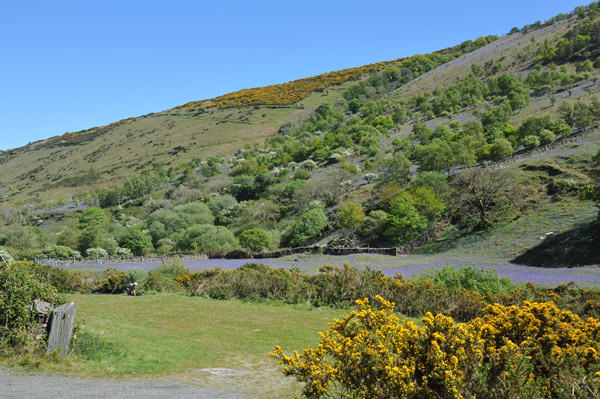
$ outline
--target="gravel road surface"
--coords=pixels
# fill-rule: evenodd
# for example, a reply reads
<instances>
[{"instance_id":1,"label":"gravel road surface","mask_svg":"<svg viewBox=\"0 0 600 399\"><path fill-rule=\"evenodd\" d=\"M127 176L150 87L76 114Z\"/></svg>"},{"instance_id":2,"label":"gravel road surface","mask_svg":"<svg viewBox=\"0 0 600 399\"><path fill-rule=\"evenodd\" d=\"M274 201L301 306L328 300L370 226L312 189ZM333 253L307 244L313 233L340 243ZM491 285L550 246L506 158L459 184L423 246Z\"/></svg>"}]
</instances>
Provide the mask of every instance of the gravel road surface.
<instances>
[{"instance_id":1,"label":"gravel road surface","mask_svg":"<svg viewBox=\"0 0 600 399\"><path fill-rule=\"evenodd\" d=\"M237 399L247 397L239 393L209 388L188 386L167 381L137 381L133 382L105 380L92 380L50 375L20 375L14 374L4 368L0 368L0 397L4 399L45 399L49 398L76 399L84 398L91 399L126 397L144 398L213 399Z\"/></svg>"}]
</instances>

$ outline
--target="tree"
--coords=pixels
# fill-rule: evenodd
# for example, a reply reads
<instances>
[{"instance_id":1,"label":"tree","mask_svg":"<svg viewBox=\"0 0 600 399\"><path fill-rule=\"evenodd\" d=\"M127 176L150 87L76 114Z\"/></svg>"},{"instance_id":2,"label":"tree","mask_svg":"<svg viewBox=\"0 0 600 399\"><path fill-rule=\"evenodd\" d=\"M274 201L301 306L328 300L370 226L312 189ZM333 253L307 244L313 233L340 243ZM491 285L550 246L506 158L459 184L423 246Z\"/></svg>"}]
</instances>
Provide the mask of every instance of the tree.
<instances>
[{"instance_id":1,"label":"tree","mask_svg":"<svg viewBox=\"0 0 600 399\"><path fill-rule=\"evenodd\" d=\"M349 110L353 113L357 113L363 105L363 103L359 100L356 98L355 98L351 100L348 105Z\"/></svg>"},{"instance_id":2,"label":"tree","mask_svg":"<svg viewBox=\"0 0 600 399\"><path fill-rule=\"evenodd\" d=\"M403 153L399 152L392 156L381 156L376 159L375 164L375 169L379 174L380 181L384 182L395 181L401 184L406 184L409 180L410 167L411 163L410 162Z\"/></svg>"},{"instance_id":3,"label":"tree","mask_svg":"<svg viewBox=\"0 0 600 399\"><path fill-rule=\"evenodd\" d=\"M242 247L247 248L255 252L271 249L273 245L272 240L268 232L260 228L252 228L241 233L238 238L239 242Z\"/></svg>"},{"instance_id":4,"label":"tree","mask_svg":"<svg viewBox=\"0 0 600 399\"><path fill-rule=\"evenodd\" d=\"M410 197L406 196L401 196L391 203L388 216L383 222L384 237L395 245L399 245L417 237L426 229L428 225L427 220L424 216L420 215Z\"/></svg>"},{"instance_id":5,"label":"tree","mask_svg":"<svg viewBox=\"0 0 600 399\"><path fill-rule=\"evenodd\" d=\"M134 255L139 256L144 254L148 250L152 247L152 242L150 236L139 229L140 228L128 228L121 236L119 240L119 244L121 247L129 249Z\"/></svg>"},{"instance_id":6,"label":"tree","mask_svg":"<svg viewBox=\"0 0 600 399\"><path fill-rule=\"evenodd\" d=\"M101 209L97 207L90 207L83 211L78 220L80 229L83 229L87 227L92 224L97 225L109 222L110 220L107 214Z\"/></svg>"},{"instance_id":7,"label":"tree","mask_svg":"<svg viewBox=\"0 0 600 399\"><path fill-rule=\"evenodd\" d=\"M440 220L446 209L446 204L430 187L413 185L409 187L408 192L417 211L427 219L430 225Z\"/></svg>"},{"instance_id":8,"label":"tree","mask_svg":"<svg viewBox=\"0 0 600 399\"><path fill-rule=\"evenodd\" d=\"M534 135L529 135L525 137L524 137L522 141L523 147L528 150L531 150L536 148L540 146L540 141L538 137Z\"/></svg>"},{"instance_id":9,"label":"tree","mask_svg":"<svg viewBox=\"0 0 600 399\"><path fill-rule=\"evenodd\" d=\"M187 229L178 244L179 249L193 251L197 253L222 254L237 249L239 245L237 240L231 231L223 226L217 226L204 224L193 226Z\"/></svg>"},{"instance_id":10,"label":"tree","mask_svg":"<svg viewBox=\"0 0 600 399\"><path fill-rule=\"evenodd\" d=\"M419 170L424 171L445 171L449 173L450 169L455 163L455 153L446 141L439 139L435 139L432 143L424 146L419 145L415 149L415 157L419 162Z\"/></svg>"},{"instance_id":11,"label":"tree","mask_svg":"<svg viewBox=\"0 0 600 399\"><path fill-rule=\"evenodd\" d=\"M337 210L337 221L338 225L341 229L346 230L353 231L360 226L363 221L365 217L365 214L361 204L350 200Z\"/></svg>"},{"instance_id":12,"label":"tree","mask_svg":"<svg viewBox=\"0 0 600 399\"><path fill-rule=\"evenodd\" d=\"M289 243L293 247L304 245L310 240L318 236L328 225L328 221L324 211L320 208L313 208L301 215L292 226Z\"/></svg>"},{"instance_id":13,"label":"tree","mask_svg":"<svg viewBox=\"0 0 600 399\"><path fill-rule=\"evenodd\" d=\"M505 158L513 154L514 150L510 142L506 139L500 138L495 141L492 145L490 149L490 156L492 160L497 160Z\"/></svg>"},{"instance_id":14,"label":"tree","mask_svg":"<svg viewBox=\"0 0 600 399\"><path fill-rule=\"evenodd\" d=\"M454 208L456 216L463 217L467 220L473 218L477 220L477 228L482 230L487 228L509 211L510 206L516 209L518 199L522 195L519 188L509 173L501 169L491 169L482 168L472 169L455 175L452 184L455 190L453 201Z\"/></svg>"},{"instance_id":15,"label":"tree","mask_svg":"<svg viewBox=\"0 0 600 399\"><path fill-rule=\"evenodd\" d=\"M78 245L78 250L82 253L86 253L84 252L89 248L101 247L101 235L98 229L94 223L84 229L79 236Z\"/></svg>"}]
</instances>

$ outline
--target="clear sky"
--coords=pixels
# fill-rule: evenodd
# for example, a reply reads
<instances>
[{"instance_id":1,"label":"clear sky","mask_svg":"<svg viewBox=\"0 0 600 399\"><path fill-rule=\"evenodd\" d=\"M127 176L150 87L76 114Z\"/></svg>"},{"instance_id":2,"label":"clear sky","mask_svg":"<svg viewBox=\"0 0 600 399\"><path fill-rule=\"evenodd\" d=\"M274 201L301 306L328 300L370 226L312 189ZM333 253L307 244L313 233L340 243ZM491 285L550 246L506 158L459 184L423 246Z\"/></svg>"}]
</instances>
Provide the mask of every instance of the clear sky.
<instances>
[{"instance_id":1,"label":"clear sky","mask_svg":"<svg viewBox=\"0 0 600 399\"><path fill-rule=\"evenodd\" d=\"M418 1L343 0L214 1L90 0L65 1L32 0L28 1L0 0L0 149L4 150L56 135L104 125L125 118L164 110L189 101L209 98L244 88L280 83L331 71L438 50L484 35L505 34L514 26L518 27L573 10L576 6L587 4L586 0Z\"/></svg>"}]
</instances>

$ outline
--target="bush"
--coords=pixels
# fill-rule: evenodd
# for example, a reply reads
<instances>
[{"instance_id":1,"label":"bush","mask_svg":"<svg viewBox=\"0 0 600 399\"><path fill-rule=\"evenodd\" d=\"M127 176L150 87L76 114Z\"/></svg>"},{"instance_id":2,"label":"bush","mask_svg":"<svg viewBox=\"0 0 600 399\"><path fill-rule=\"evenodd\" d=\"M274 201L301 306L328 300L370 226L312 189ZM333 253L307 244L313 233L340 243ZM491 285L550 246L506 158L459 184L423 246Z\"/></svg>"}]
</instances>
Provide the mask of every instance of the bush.
<instances>
[{"instance_id":1,"label":"bush","mask_svg":"<svg viewBox=\"0 0 600 399\"><path fill-rule=\"evenodd\" d=\"M510 280L506 277L500 278L495 270L480 269L475 266L466 266L461 268L457 268L450 266L445 266L444 268L436 270L431 270L419 277L419 281L430 280L443 287L450 289L456 289L461 288L477 292L483 295L491 293L506 293L510 291L514 288Z\"/></svg>"},{"instance_id":2,"label":"bush","mask_svg":"<svg viewBox=\"0 0 600 399\"><path fill-rule=\"evenodd\" d=\"M131 252L137 256L143 255L146 251L152 248L152 244L150 236L149 236L140 230L136 228L128 228L123 234L120 238L119 243L121 247L129 249Z\"/></svg>"},{"instance_id":3,"label":"bush","mask_svg":"<svg viewBox=\"0 0 600 399\"><path fill-rule=\"evenodd\" d=\"M572 313L558 309L553 303L523 303L522 307L491 305L484 309L484 316L464 324L455 324L450 317L428 313L422 318L422 328L411 321L401 322L394 312L394 304L376 296L377 307L373 308L367 299L357 301L358 308L342 319L329 324L329 330L321 333L321 344L288 357L278 345L270 355L284 365L283 373L305 383L303 393L308 398L492 398L558 398L595 397L600 391L600 374L598 376L600 321L590 318L584 321Z\"/></svg>"},{"instance_id":4,"label":"bush","mask_svg":"<svg viewBox=\"0 0 600 399\"><path fill-rule=\"evenodd\" d=\"M203 224L190 227L185 232L182 238L178 243L178 248L185 250L191 250L196 253L217 254L222 254L238 248L238 244L237 240L231 231L229 231L226 227Z\"/></svg>"},{"instance_id":5,"label":"bush","mask_svg":"<svg viewBox=\"0 0 600 399\"><path fill-rule=\"evenodd\" d=\"M553 131L547 129L543 129L540 133L539 135L540 145L544 145L552 143L555 140L556 136Z\"/></svg>"},{"instance_id":6,"label":"bush","mask_svg":"<svg viewBox=\"0 0 600 399\"><path fill-rule=\"evenodd\" d=\"M35 299L39 299L51 303L56 306L64 303L65 299L58 293L56 289L46 282L42 282L35 278L30 269L31 264L27 262L16 262L9 266L0 262L0 354L6 354L7 350L20 348L29 343L33 342L33 332L37 327L34 315L30 307Z\"/></svg>"},{"instance_id":7,"label":"bush","mask_svg":"<svg viewBox=\"0 0 600 399\"><path fill-rule=\"evenodd\" d=\"M327 227L328 221L323 210L319 208L313 208L300 216L296 221L292 227L290 237L289 244L293 247L304 245L310 240L316 237Z\"/></svg>"},{"instance_id":8,"label":"bush","mask_svg":"<svg viewBox=\"0 0 600 399\"><path fill-rule=\"evenodd\" d=\"M540 146L540 141L538 137L533 135L529 135L529 136L524 137L522 143L523 147L527 150L531 150L536 148Z\"/></svg>"},{"instance_id":9,"label":"bush","mask_svg":"<svg viewBox=\"0 0 600 399\"><path fill-rule=\"evenodd\" d=\"M83 211L78 220L80 229L83 229L91 225L97 225L109 222L110 220L107 214L101 209L97 207L90 207Z\"/></svg>"},{"instance_id":10,"label":"bush","mask_svg":"<svg viewBox=\"0 0 600 399\"><path fill-rule=\"evenodd\" d=\"M141 288L147 291L170 292L181 292L183 289L183 281L189 273L179 259L170 259L158 267L150 271L145 278Z\"/></svg>"},{"instance_id":11,"label":"bush","mask_svg":"<svg viewBox=\"0 0 600 399\"><path fill-rule=\"evenodd\" d=\"M255 252L271 249L273 245L271 238L268 232L260 228L252 228L241 233L239 237L239 242L242 247L247 248Z\"/></svg>"},{"instance_id":12,"label":"bush","mask_svg":"<svg viewBox=\"0 0 600 399\"><path fill-rule=\"evenodd\" d=\"M108 256L108 255L107 251L102 248L90 248L86 250L86 257L93 258L103 258Z\"/></svg>"},{"instance_id":13,"label":"bush","mask_svg":"<svg viewBox=\"0 0 600 399\"><path fill-rule=\"evenodd\" d=\"M74 256L74 252L71 248L64 246L57 245L53 245L43 249L38 255L43 258L64 259L72 258Z\"/></svg>"},{"instance_id":14,"label":"bush","mask_svg":"<svg viewBox=\"0 0 600 399\"><path fill-rule=\"evenodd\" d=\"M133 255L130 249L127 248L117 247L115 251L114 255L118 257L132 257Z\"/></svg>"}]
</instances>

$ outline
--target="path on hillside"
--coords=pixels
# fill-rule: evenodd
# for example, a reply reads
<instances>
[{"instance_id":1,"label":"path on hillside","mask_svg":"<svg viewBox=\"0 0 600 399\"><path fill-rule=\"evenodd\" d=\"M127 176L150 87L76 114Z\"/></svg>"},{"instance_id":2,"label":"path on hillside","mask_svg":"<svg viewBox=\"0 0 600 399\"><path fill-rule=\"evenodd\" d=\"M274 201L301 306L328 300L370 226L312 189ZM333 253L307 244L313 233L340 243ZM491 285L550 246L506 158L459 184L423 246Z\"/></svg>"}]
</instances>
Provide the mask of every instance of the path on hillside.
<instances>
[{"instance_id":1,"label":"path on hillside","mask_svg":"<svg viewBox=\"0 0 600 399\"><path fill-rule=\"evenodd\" d=\"M50 398L73 399L85 398L90 399L128 397L156 399L161 398L196 399L234 399L245 398L246 395L232 391L226 391L219 389L189 386L166 381L125 381L103 380L92 380L53 375L20 375L14 374L4 368L0 368L0 385L2 389L1 397L5 399L43 399Z\"/></svg>"}]
</instances>

